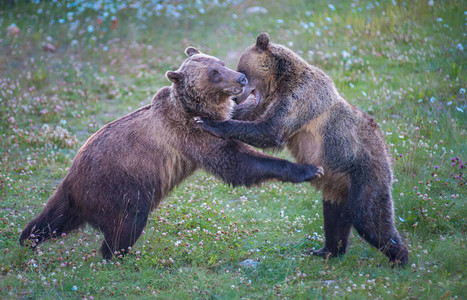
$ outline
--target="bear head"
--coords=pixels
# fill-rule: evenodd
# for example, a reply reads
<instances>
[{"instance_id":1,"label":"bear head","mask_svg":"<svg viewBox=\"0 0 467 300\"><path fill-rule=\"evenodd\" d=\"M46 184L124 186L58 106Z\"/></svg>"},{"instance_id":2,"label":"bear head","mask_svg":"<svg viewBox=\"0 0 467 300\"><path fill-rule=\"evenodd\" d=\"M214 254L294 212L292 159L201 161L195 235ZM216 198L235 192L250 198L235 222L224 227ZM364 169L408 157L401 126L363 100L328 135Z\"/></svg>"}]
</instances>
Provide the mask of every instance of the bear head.
<instances>
[{"instance_id":1,"label":"bear head","mask_svg":"<svg viewBox=\"0 0 467 300\"><path fill-rule=\"evenodd\" d=\"M256 43L248 47L244 52L240 58L236 70L246 75L248 83L242 94L233 98L236 103L240 104L248 98L253 98L257 105L261 102L268 101L275 92L284 92L290 88L290 86L295 86L294 72L296 72L295 67L297 60L302 61L299 57L289 49L277 44L271 43L267 33L261 33L257 38Z\"/></svg>"},{"instance_id":2,"label":"bear head","mask_svg":"<svg viewBox=\"0 0 467 300\"><path fill-rule=\"evenodd\" d=\"M184 51L188 57L176 71L167 71L166 78L172 82L172 88L176 97L182 104L187 112L191 115L216 119L226 119L232 110L232 104L231 97L242 93L244 88L248 82L245 75L235 71L226 67L224 62L214 57L202 53L194 47L189 47Z\"/></svg>"}]
</instances>

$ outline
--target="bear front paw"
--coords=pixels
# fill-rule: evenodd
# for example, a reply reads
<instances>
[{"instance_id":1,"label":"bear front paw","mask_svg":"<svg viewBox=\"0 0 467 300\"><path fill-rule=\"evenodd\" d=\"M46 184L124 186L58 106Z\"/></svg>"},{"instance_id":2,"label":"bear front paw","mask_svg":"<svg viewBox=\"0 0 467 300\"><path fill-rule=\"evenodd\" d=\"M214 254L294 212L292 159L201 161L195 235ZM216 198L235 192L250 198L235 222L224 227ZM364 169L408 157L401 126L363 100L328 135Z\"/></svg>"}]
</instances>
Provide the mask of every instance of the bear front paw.
<instances>
[{"instance_id":1,"label":"bear front paw","mask_svg":"<svg viewBox=\"0 0 467 300\"><path fill-rule=\"evenodd\" d=\"M320 166L318 166L316 171L316 175L315 179L322 178L320 177L324 176L324 168Z\"/></svg>"},{"instance_id":2,"label":"bear front paw","mask_svg":"<svg viewBox=\"0 0 467 300\"><path fill-rule=\"evenodd\" d=\"M195 117L195 122L199 125L206 131L219 138L226 139L226 138L223 134L219 128L215 127L217 122L216 121L208 120L203 119L199 117Z\"/></svg>"},{"instance_id":3,"label":"bear front paw","mask_svg":"<svg viewBox=\"0 0 467 300\"><path fill-rule=\"evenodd\" d=\"M312 172L311 176L306 180L308 181L312 181L322 177L324 174L324 169L320 166L316 166L318 167L312 167Z\"/></svg>"}]
</instances>

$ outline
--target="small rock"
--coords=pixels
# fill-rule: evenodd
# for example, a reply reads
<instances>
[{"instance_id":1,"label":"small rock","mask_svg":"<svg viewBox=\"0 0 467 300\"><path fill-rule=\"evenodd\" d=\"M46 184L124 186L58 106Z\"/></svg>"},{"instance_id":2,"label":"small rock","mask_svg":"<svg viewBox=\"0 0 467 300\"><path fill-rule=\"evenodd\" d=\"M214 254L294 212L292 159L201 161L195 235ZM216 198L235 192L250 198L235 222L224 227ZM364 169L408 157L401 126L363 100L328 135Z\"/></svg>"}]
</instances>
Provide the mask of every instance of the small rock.
<instances>
[{"instance_id":1,"label":"small rock","mask_svg":"<svg viewBox=\"0 0 467 300\"><path fill-rule=\"evenodd\" d=\"M258 262L257 262L252 259L247 259L239 263L240 267L244 267L249 268L256 269L256 268L258 264Z\"/></svg>"},{"instance_id":2,"label":"small rock","mask_svg":"<svg viewBox=\"0 0 467 300\"><path fill-rule=\"evenodd\" d=\"M56 48L53 44L49 43L44 43L42 47L43 49L44 50L48 52L52 53L56 52Z\"/></svg>"},{"instance_id":3,"label":"small rock","mask_svg":"<svg viewBox=\"0 0 467 300\"><path fill-rule=\"evenodd\" d=\"M246 11L247 14L267 14L268 12L269 11L265 8L260 6L253 6L246 9Z\"/></svg>"},{"instance_id":4,"label":"small rock","mask_svg":"<svg viewBox=\"0 0 467 300\"><path fill-rule=\"evenodd\" d=\"M7 29L8 34L11 36L15 36L19 35L20 31L20 30L15 24L11 24Z\"/></svg>"}]
</instances>

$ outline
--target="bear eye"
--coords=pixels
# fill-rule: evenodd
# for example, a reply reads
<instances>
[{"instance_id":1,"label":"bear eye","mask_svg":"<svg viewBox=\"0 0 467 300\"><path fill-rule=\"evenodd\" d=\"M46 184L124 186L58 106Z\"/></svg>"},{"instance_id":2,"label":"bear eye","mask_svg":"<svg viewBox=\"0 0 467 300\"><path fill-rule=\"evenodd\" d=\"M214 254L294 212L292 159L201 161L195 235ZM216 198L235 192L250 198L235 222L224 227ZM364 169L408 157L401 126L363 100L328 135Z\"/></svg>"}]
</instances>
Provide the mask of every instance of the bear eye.
<instances>
[{"instance_id":1,"label":"bear eye","mask_svg":"<svg viewBox=\"0 0 467 300\"><path fill-rule=\"evenodd\" d=\"M211 70L210 73L210 77L215 80L220 80L221 78L220 79L221 75L220 72L217 70Z\"/></svg>"}]
</instances>

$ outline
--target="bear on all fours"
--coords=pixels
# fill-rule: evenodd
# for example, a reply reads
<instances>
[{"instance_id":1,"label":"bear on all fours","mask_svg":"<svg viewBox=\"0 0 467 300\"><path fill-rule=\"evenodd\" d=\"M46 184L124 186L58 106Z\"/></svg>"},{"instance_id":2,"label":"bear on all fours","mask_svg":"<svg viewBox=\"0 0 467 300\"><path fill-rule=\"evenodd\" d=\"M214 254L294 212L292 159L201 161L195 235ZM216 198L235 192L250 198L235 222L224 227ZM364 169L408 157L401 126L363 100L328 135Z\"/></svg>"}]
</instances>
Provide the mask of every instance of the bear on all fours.
<instances>
[{"instance_id":1,"label":"bear on all fours","mask_svg":"<svg viewBox=\"0 0 467 300\"><path fill-rule=\"evenodd\" d=\"M39 215L27 224L20 237L20 243L35 247L40 243L87 223L101 231L104 236L101 251L104 258L109 259L114 255L125 254L139 237L147 222L149 214L173 188L200 168L217 176L233 186L242 185L249 186L271 179L293 182L310 181L322 175L322 169L311 165L295 164L288 161L268 156L238 141L218 139L198 126L193 118L197 116L217 120L229 119L233 105L231 96L241 94L247 82L245 75L227 68L221 60L201 53L191 46L185 50L188 57L177 71L168 71L165 76L173 83L170 87L161 88L154 97L152 103L106 125L88 139L78 152L68 173Z\"/></svg>"},{"instance_id":2,"label":"bear on all fours","mask_svg":"<svg viewBox=\"0 0 467 300\"><path fill-rule=\"evenodd\" d=\"M394 224L393 202L391 194L392 173L390 156L382 133L374 119L345 100L338 92L332 80L321 70L309 64L291 50L283 46L271 43L266 33L258 35L256 43L246 49L239 60L237 70L247 76L248 82L243 93L236 97L237 104L231 120L222 121L205 118L198 120L202 127L216 136L226 139L235 139L260 148L279 148L286 145L299 163L322 165L325 172L324 176L312 183L317 189L322 190L325 239L325 244L323 248L312 253L323 256L337 256L346 252L350 230L352 225L362 237L372 245L380 250L393 262L404 265L408 262L409 253Z\"/></svg>"}]
</instances>

